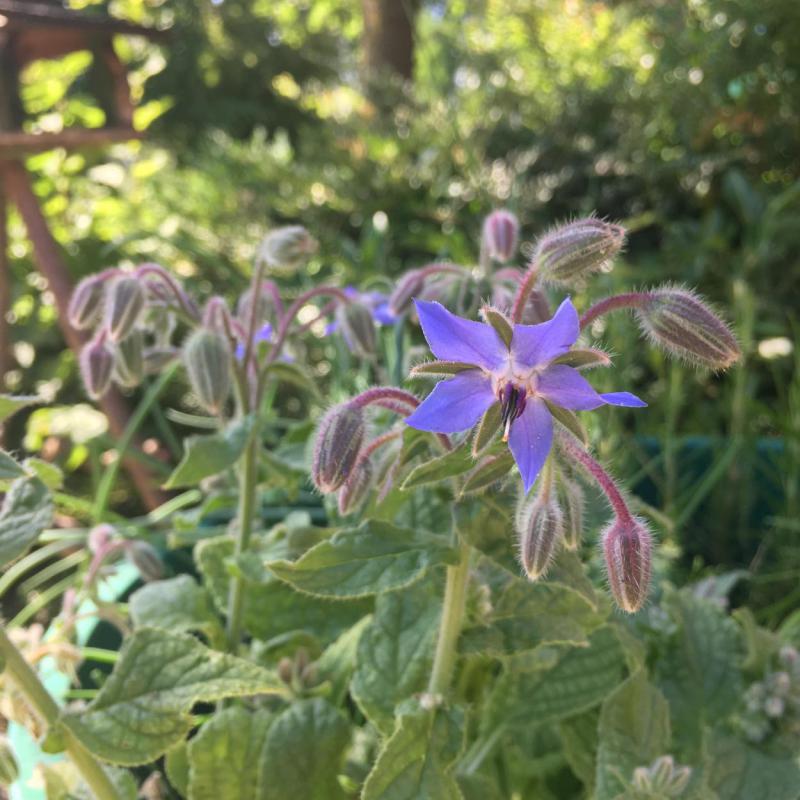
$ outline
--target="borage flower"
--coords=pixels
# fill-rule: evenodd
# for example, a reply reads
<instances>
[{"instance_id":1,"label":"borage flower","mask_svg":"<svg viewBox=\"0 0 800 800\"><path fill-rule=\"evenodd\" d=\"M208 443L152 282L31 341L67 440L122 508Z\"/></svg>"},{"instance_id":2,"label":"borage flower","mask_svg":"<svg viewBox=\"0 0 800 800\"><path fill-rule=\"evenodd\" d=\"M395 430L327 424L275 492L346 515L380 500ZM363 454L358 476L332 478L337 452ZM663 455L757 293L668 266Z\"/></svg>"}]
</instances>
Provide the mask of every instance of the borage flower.
<instances>
[{"instance_id":1,"label":"borage flower","mask_svg":"<svg viewBox=\"0 0 800 800\"><path fill-rule=\"evenodd\" d=\"M507 344L492 325L465 319L452 314L437 302L414 301L421 326L432 353L440 360L442 373L456 373L453 377L439 382L425 400L405 421L419 430L441 433L452 433L472 428L493 405L499 402L504 438L508 443L522 477L525 492L533 485L550 452L553 435L553 420L548 404L576 411L594 409L605 404L629 407L643 407L647 404L629 392L597 393L575 368L558 362L573 346L579 335L579 317L570 300L566 298L550 320L536 325L511 324L505 321L509 335ZM426 372L436 373L435 363L424 367Z\"/></svg>"}]
</instances>

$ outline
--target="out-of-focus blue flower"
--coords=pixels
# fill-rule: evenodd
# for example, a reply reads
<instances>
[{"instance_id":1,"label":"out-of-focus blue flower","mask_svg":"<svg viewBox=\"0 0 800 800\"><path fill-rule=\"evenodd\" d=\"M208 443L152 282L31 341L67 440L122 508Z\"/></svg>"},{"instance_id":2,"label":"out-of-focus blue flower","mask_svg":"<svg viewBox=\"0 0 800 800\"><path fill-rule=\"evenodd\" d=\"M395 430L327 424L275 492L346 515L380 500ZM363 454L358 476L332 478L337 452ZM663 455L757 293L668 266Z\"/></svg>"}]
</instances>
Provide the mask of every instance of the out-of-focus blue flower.
<instances>
[{"instance_id":1,"label":"out-of-focus blue flower","mask_svg":"<svg viewBox=\"0 0 800 800\"><path fill-rule=\"evenodd\" d=\"M263 342L267 342L271 341L273 333L273 327L270 323L266 323L255 333L254 342L256 345ZM240 361L244 359L246 348L245 343L240 341L237 345L235 352L236 358Z\"/></svg>"},{"instance_id":2,"label":"out-of-focus blue flower","mask_svg":"<svg viewBox=\"0 0 800 800\"><path fill-rule=\"evenodd\" d=\"M360 291L354 287L348 285L343 291L350 299L363 305L369 310L375 322L380 325L394 325L399 319L389 310L389 295L378 291ZM329 335L338 330L340 326L337 320L333 320L327 324L324 335Z\"/></svg>"},{"instance_id":3,"label":"out-of-focus blue flower","mask_svg":"<svg viewBox=\"0 0 800 800\"><path fill-rule=\"evenodd\" d=\"M572 348L580 333L578 313L567 298L549 321L534 325L514 324L510 345L506 344L491 325L462 318L452 314L439 303L420 301L415 302L423 332L433 354L442 361L459 362L465 368L453 377L439 382L419 407L405 420L410 426L422 430L447 434L472 428L493 404L500 402L504 434L521 474L526 493L534 483L551 449L553 434L553 420L546 403L572 410L591 410L605 404L640 408L647 404L629 392L597 393L575 368L553 362Z\"/></svg>"}]
</instances>

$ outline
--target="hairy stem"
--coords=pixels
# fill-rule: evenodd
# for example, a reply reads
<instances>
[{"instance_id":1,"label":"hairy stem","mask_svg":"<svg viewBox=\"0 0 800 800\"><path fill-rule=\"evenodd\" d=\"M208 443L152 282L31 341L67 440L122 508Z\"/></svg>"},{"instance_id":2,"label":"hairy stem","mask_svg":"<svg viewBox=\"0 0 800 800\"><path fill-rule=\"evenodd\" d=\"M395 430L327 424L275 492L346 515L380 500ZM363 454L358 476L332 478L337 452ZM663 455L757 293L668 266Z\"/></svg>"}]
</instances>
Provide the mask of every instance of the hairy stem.
<instances>
[{"instance_id":1,"label":"hairy stem","mask_svg":"<svg viewBox=\"0 0 800 800\"><path fill-rule=\"evenodd\" d=\"M583 330L597 318L607 313L620 309L633 309L640 308L649 297L648 293L632 292L611 296L599 301L590 307L580 318L580 329Z\"/></svg>"},{"instance_id":2,"label":"hairy stem","mask_svg":"<svg viewBox=\"0 0 800 800\"><path fill-rule=\"evenodd\" d=\"M534 289L538 280L538 268L536 263L532 263L529 269L519 284L516 294L513 301L511 315L512 322L517 323L521 322L524 310L531 293Z\"/></svg>"},{"instance_id":3,"label":"hairy stem","mask_svg":"<svg viewBox=\"0 0 800 800\"><path fill-rule=\"evenodd\" d=\"M5 672L24 697L36 714L49 729L58 723L60 712L58 705L44 687L33 669L7 635L4 627L0 625L0 654L5 664ZM120 795L103 766L83 746L68 728L64 727L60 731L64 739L66 752L78 770L96 800L120 800Z\"/></svg>"}]
</instances>

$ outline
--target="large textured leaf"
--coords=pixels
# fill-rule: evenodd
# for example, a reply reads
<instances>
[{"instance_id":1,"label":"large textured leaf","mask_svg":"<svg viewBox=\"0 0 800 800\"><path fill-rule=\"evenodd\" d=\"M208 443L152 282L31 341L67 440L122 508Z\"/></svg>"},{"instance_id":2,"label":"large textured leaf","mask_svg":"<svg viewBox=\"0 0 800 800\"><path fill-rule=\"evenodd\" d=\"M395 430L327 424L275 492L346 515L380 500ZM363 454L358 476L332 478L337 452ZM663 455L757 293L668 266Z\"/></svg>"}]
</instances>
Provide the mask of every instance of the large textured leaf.
<instances>
[{"instance_id":1,"label":"large textured leaf","mask_svg":"<svg viewBox=\"0 0 800 800\"><path fill-rule=\"evenodd\" d=\"M228 697L284 692L283 686L271 673L245 660L210 650L191 635L170 633L156 628L142 628L132 634L122 648L118 662L97 696L85 711L65 714L64 720L78 737L93 753L110 762L131 766L151 761L182 740L193 726L189 711L199 701L212 702Z\"/></svg>"},{"instance_id":2,"label":"large textured leaf","mask_svg":"<svg viewBox=\"0 0 800 800\"><path fill-rule=\"evenodd\" d=\"M356 598L402 588L418 580L431 568L438 565L456 563L456 552L440 537L426 532L397 527L389 523L367 519L359 528L343 530L312 548L296 561L272 561L267 566L276 576L303 592L323 597Z\"/></svg>"},{"instance_id":3,"label":"large textured leaf","mask_svg":"<svg viewBox=\"0 0 800 800\"><path fill-rule=\"evenodd\" d=\"M257 798L263 800L344 800L346 796L337 779L342 767L344 752L349 744L351 736L350 726L343 716L326 701L320 698L295 702L275 719L268 732L260 763Z\"/></svg>"},{"instance_id":4,"label":"large textured leaf","mask_svg":"<svg viewBox=\"0 0 800 800\"><path fill-rule=\"evenodd\" d=\"M194 486L203 479L215 475L232 466L241 455L248 441L253 428L253 418L248 416L229 424L225 430L214 434L188 437L183 457L164 485L166 489L188 486Z\"/></svg>"},{"instance_id":5,"label":"large textured leaf","mask_svg":"<svg viewBox=\"0 0 800 800\"><path fill-rule=\"evenodd\" d=\"M377 599L373 619L361 637L358 648L356 662L357 666L351 685L351 690L359 706L367 717L379 730L388 735L393 729L395 707L399 702L424 689L430 673L441 606L433 581L428 581L405 591L380 595Z\"/></svg>"},{"instance_id":6,"label":"large textured leaf","mask_svg":"<svg viewBox=\"0 0 800 800\"><path fill-rule=\"evenodd\" d=\"M558 732L562 743L564 755L570 767L577 777L583 782L587 793L591 793L594 787L596 768L596 754L598 747L598 731L599 711L594 710L562 720L558 726Z\"/></svg>"},{"instance_id":7,"label":"large textured leaf","mask_svg":"<svg viewBox=\"0 0 800 800\"><path fill-rule=\"evenodd\" d=\"M356 667L359 642L365 630L370 624L372 620L372 615L364 617L351 628L347 630L326 648L315 663L319 679L330 683L330 694L326 695L334 704L340 705L346 694L349 681Z\"/></svg>"},{"instance_id":8,"label":"large textured leaf","mask_svg":"<svg viewBox=\"0 0 800 800\"><path fill-rule=\"evenodd\" d=\"M425 711L408 704L408 708L399 714L395 731L385 744L364 786L362 800L455 800L462 800L462 794L449 769L460 750L464 728L463 713L457 708Z\"/></svg>"},{"instance_id":9,"label":"large textured leaf","mask_svg":"<svg viewBox=\"0 0 800 800\"><path fill-rule=\"evenodd\" d=\"M53 512L52 498L46 486L39 478L18 478L11 485L4 499L0 513L0 566L5 566L25 553L34 542L41 531L51 523Z\"/></svg>"},{"instance_id":10,"label":"large textured leaf","mask_svg":"<svg viewBox=\"0 0 800 800\"><path fill-rule=\"evenodd\" d=\"M134 627L152 626L175 632L196 631L205 633L212 645L217 646L224 640L222 627L206 590L198 585L190 575L181 575L174 578L147 584L132 594L128 603Z\"/></svg>"},{"instance_id":11,"label":"large textured leaf","mask_svg":"<svg viewBox=\"0 0 800 800\"><path fill-rule=\"evenodd\" d=\"M252 713L242 708L234 707L218 712L201 729L188 745L189 771L188 800L254 800L257 796L257 786L259 763L269 727L274 717L270 711L260 710Z\"/></svg>"},{"instance_id":12,"label":"large textured leaf","mask_svg":"<svg viewBox=\"0 0 800 800\"><path fill-rule=\"evenodd\" d=\"M414 468L404 481L401 488L406 491L433 483L437 483L448 478L458 476L472 469L475 465L475 460L471 452L471 445L467 442L460 447L452 451L421 464Z\"/></svg>"},{"instance_id":13,"label":"large textured leaf","mask_svg":"<svg viewBox=\"0 0 800 800\"><path fill-rule=\"evenodd\" d=\"M555 663L548 664L548 659L542 658L544 668L525 669L525 660L518 656L508 660L506 669L496 682L490 699L489 724L493 726L508 726L540 724L571 716L599 704L623 679L625 656L617 636L610 627L605 626L596 630L589 638L589 647L566 648L551 655Z\"/></svg>"},{"instance_id":14,"label":"large textured leaf","mask_svg":"<svg viewBox=\"0 0 800 800\"><path fill-rule=\"evenodd\" d=\"M639 671L626 680L617 690L604 701L601 712L598 733L599 746L597 755L596 800L613 800L626 789L626 785L623 781L632 780L633 772L638 766L649 766L657 757L669 753L670 733L669 710L666 700L658 689L649 683L643 672Z\"/></svg>"}]
</instances>

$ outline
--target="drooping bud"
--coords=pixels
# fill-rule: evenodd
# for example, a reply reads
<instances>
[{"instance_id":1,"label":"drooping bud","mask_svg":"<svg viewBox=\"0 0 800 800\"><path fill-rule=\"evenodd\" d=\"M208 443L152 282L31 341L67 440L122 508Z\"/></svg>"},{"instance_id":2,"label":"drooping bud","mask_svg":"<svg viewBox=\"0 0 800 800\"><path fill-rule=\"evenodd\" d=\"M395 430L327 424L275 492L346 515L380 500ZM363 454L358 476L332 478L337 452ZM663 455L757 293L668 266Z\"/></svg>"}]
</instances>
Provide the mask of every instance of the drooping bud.
<instances>
[{"instance_id":1,"label":"drooping bud","mask_svg":"<svg viewBox=\"0 0 800 800\"><path fill-rule=\"evenodd\" d=\"M102 332L83 347L79 357L80 372L88 395L93 399L97 399L104 395L111 385L114 363L114 354L112 349L106 341L106 332Z\"/></svg>"},{"instance_id":2,"label":"drooping bud","mask_svg":"<svg viewBox=\"0 0 800 800\"><path fill-rule=\"evenodd\" d=\"M135 387L140 383L145 373L144 358L144 334L138 330L134 330L124 339L117 344L114 354L114 361L113 378L120 385L127 388Z\"/></svg>"},{"instance_id":3,"label":"drooping bud","mask_svg":"<svg viewBox=\"0 0 800 800\"><path fill-rule=\"evenodd\" d=\"M545 574L563 537L563 514L553 492L539 492L530 498L522 497L517 509L515 522L519 541L519 549L520 559L529 579L533 581Z\"/></svg>"},{"instance_id":4,"label":"drooping bud","mask_svg":"<svg viewBox=\"0 0 800 800\"><path fill-rule=\"evenodd\" d=\"M231 314L226 301L222 296L211 296L204 307L202 321L203 326L227 338L234 338L233 328Z\"/></svg>"},{"instance_id":5,"label":"drooping bud","mask_svg":"<svg viewBox=\"0 0 800 800\"><path fill-rule=\"evenodd\" d=\"M231 383L232 358L229 345L221 335L210 330L199 328L192 333L184 346L183 359L190 384L202 406L210 413L217 414L221 412L230 393Z\"/></svg>"},{"instance_id":6,"label":"drooping bud","mask_svg":"<svg viewBox=\"0 0 800 800\"><path fill-rule=\"evenodd\" d=\"M0 787L6 788L18 780L19 774L19 767L13 750L10 743L5 735L0 735Z\"/></svg>"},{"instance_id":7,"label":"drooping bud","mask_svg":"<svg viewBox=\"0 0 800 800\"><path fill-rule=\"evenodd\" d=\"M581 542L583 527L583 515L585 503L585 496L582 488L578 482L565 477L560 481L559 490L564 520L564 541L567 549L573 551L578 549Z\"/></svg>"},{"instance_id":8,"label":"drooping bud","mask_svg":"<svg viewBox=\"0 0 800 800\"><path fill-rule=\"evenodd\" d=\"M483 245L487 253L492 259L504 263L510 260L516 252L518 242L519 224L517 217L512 213L506 210L495 210L484 221L482 237Z\"/></svg>"},{"instance_id":9,"label":"drooping bud","mask_svg":"<svg viewBox=\"0 0 800 800\"><path fill-rule=\"evenodd\" d=\"M178 349L174 347L164 346L166 347L153 347L145 349L143 355L143 361L145 373L149 375L160 373L163 369L179 357L180 353Z\"/></svg>"},{"instance_id":10,"label":"drooping bud","mask_svg":"<svg viewBox=\"0 0 800 800\"><path fill-rule=\"evenodd\" d=\"M129 558L139 571L140 575L145 582L150 582L161 580L165 574L164 565L158 553L154 547L145 541L139 540L133 540L126 543L126 551Z\"/></svg>"},{"instance_id":11,"label":"drooping bud","mask_svg":"<svg viewBox=\"0 0 800 800\"><path fill-rule=\"evenodd\" d=\"M131 276L122 276L113 281L109 288L106 306L106 323L110 339L115 342L121 341L132 331L139 319L145 307L146 301L146 293L141 280Z\"/></svg>"},{"instance_id":12,"label":"drooping bud","mask_svg":"<svg viewBox=\"0 0 800 800\"><path fill-rule=\"evenodd\" d=\"M336 311L336 319L346 342L356 355L366 359L373 356L376 350L376 339L375 324L370 309L358 302L353 301L339 304Z\"/></svg>"},{"instance_id":13,"label":"drooping bud","mask_svg":"<svg viewBox=\"0 0 800 800\"><path fill-rule=\"evenodd\" d=\"M625 612L634 613L642 608L648 596L651 572L651 537L644 522L634 516L626 519L617 518L602 532L602 543L610 589L618 606Z\"/></svg>"},{"instance_id":14,"label":"drooping bud","mask_svg":"<svg viewBox=\"0 0 800 800\"><path fill-rule=\"evenodd\" d=\"M370 457L358 461L347 479L338 492L338 512L343 516L353 513L363 504L372 487L374 476L374 472Z\"/></svg>"},{"instance_id":15,"label":"drooping bud","mask_svg":"<svg viewBox=\"0 0 800 800\"><path fill-rule=\"evenodd\" d=\"M341 488L348 479L358 459L365 433L365 422L363 409L350 403L343 403L330 409L321 420L315 439L311 476L316 487L323 493L331 493Z\"/></svg>"},{"instance_id":16,"label":"drooping bud","mask_svg":"<svg viewBox=\"0 0 800 800\"><path fill-rule=\"evenodd\" d=\"M75 287L70 298L68 310L68 318L71 326L79 330L91 328L101 315L105 290L105 277L102 273L83 278Z\"/></svg>"},{"instance_id":17,"label":"drooping bud","mask_svg":"<svg viewBox=\"0 0 800 800\"><path fill-rule=\"evenodd\" d=\"M646 294L637 310L637 316L643 330L653 342L676 355L715 369L724 369L736 362L741 354L736 338L726 324L701 300L691 291L676 287L665 287Z\"/></svg>"},{"instance_id":18,"label":"drooping bud","mask_svg":"<svg viewBox=\"0 0 800 800\"><path fill-rule=\"evenodd\" d=\"M263 261L269 268L294 268L317 250L318 243L303 226L293 225L278 228L268 233L260 245L257 258Z\"/></svg>"},{"instance_id":19,"label":"drooping bud","mask_svg":"<svg viewBox=\"0 0 800 800\"><path fill-rule=\"evenodd\" d=\"M538 243L532 261L542 280L552 284L570 285L581 282L590 275L602 269L620 252L625 240L625 232L622 227L591 217L567 224L545 235Z\"/></svg>"},{"instance_id":20,"label":"drooping bud","mask_svg":"<svg viewBox=\"0 0 800 800\"><path fill-rule=\"evenodd\" d=\"M411 308L413 299L420 295L425 285L425 278L420 270L412 270L403 275L390 295L389 300L389 308L392 314L398 316L406 312Z\"/></svg>"}]
</instances>

